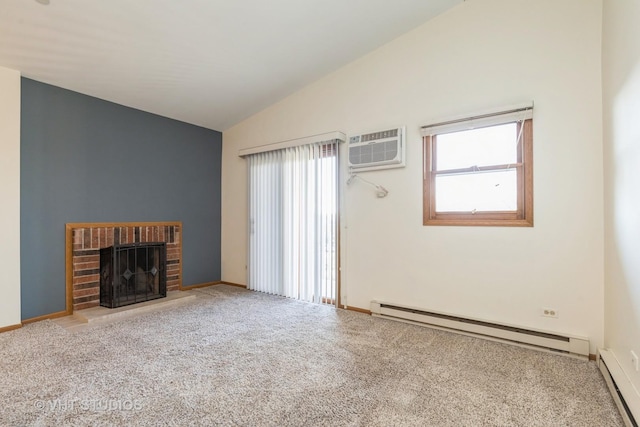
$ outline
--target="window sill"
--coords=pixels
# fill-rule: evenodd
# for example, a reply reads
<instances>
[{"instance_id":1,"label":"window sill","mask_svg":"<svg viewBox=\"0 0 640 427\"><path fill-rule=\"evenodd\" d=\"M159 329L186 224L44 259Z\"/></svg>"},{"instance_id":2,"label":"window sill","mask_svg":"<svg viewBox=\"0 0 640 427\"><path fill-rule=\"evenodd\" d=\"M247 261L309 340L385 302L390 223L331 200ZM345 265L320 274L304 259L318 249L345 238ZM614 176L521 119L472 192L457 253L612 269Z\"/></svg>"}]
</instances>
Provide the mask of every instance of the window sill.
<instances>
[{"instance_id":1,"label":"window sill","mask_svg":"<svg viewBox=\"0 0 640 427\"><path fill-rule=\"evenodd\" d=\"M436 219L424 219L423 224L425 226L491 226L514 227L533 227L533 220L523 219L445 219L438 218Z\"/></svg>"}]
</instances>

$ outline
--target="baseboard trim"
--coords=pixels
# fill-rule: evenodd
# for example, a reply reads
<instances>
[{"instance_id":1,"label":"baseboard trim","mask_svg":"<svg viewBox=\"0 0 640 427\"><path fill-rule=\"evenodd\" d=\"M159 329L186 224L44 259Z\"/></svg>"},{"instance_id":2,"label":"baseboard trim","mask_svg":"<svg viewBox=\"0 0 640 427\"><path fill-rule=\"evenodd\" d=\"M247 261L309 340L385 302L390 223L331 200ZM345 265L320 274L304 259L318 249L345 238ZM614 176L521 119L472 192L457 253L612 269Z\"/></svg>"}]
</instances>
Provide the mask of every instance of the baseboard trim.
<instances>
[{"instance_id":1,"label":"baseboard trim","mask_svg":"<svg viewBox=\"0 0 640 427\"><path fill-rule=\"evenodd\" d=\"M23 325L49 319L54 319L66 316L73 314L74 313L64 310L66 311L62 311L49 314L36 317L22 320Z\"/></svg>"},{"instance_id":2,"label":"baseboard trim","mask_svg":"<svg viewBox=\"0 0 640 427\"><path fill-rule=\"evenodd\" d=\"M344 306L344 310L345 309L349 311L352 311L369 315L370 315L373 313L369 310L360 308L352 306Z\"/></svg>"},{"instance_id":3,"label":"baseboard trim","mask_svg":"<svg viewBox=\"0 0 640 427\"><path fill-rule=\"evenodd\" d=\"M246 290L247 286L245 285L239 284L231 282L223 281L221 281L217 284L222 284L230 286L240 287L241 288L245 288Z\"/></svg>"},{"instance_id":4,"label":"baseboard trim","mask_svg":"<svg viewBox=\"0 0 640 427\"><path fill-rule=\"evenodd\" d=\"M231 282L223 281L213 281L215 282L210 282L199 284L187 286L181 286L180 289L182 291L186 291L188 290L201 288L218 285L225 285L238 287L247 289L246 285L239 284Z\"/></svg>"},{"instance_id":5,"label":"baseboard trim","mask_svg":"<svg viewBox=\"0 0 640 427\"><path fill-rule=\"evenodd\" d=\"M208 282L194 285L184 286L180 286L179 290L182 291L186 291L188 290L201 288L222 284L222 282L218 281L214 281L216 282Z\"/></svg>"},{"instance_id":6,"label":"baseboard trim","mask_svg":"<svg viewBox=\"0 0 640 427\"><path fill-rule=\"evenodd\" d=\"M17 325L12 325L0 328L0 333L7 332L9 331L18 329L22 327L24 325L20 324L15 324Z\"/></svg>"}]
</instances>

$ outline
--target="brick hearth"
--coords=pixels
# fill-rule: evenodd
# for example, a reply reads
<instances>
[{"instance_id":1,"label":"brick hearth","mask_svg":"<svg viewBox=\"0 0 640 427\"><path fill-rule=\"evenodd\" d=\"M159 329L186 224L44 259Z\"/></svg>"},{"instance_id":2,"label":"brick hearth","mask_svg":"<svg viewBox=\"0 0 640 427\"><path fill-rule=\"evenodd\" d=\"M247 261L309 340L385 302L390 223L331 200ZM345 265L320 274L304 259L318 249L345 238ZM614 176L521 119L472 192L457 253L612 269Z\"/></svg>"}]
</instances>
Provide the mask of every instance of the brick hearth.
<instances>
[{"instance_id":1,"label":"brick hearth","mask_svg":"<svg viewBox=\"0 0 640 427\"><path fill-rule=\"evenodd\" d=\"M67 293L71 292L71 297L67 294L67 301L72 304L73 311L99 306L100 291L99 284L99 270L100 260L99 249L119 244L154 242L167 242L167 291L172 291L180 289L182 281L182 255L181 232L182 226L180 222L170 223L151 223L67 224L67 240L71 239L72 247L67 249L67 257L71 256L71 260L67 259L67 282Z\"/></svg>"}]
</instances>

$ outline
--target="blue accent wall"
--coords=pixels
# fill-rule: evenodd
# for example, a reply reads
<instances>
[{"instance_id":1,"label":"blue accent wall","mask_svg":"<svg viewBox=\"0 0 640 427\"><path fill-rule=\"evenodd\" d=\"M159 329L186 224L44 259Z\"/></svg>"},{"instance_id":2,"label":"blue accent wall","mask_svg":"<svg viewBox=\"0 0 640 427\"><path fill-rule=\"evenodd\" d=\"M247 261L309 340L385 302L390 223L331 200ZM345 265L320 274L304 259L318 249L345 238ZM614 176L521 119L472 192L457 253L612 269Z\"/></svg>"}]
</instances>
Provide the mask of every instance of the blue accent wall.
<instances>
[{"instance_id":1,"label":"blue accent wall","mask_svg":"<svg viewBox=\"0 0 640 427\"><path fill-rule=\"evenodd\" d=\"M21 254L22 318L27 319L65 310L65 224L75 222L130 222L183 221L183 286L220 281L221 215L221 171L222 133L145 112L28 79L22 77L21 134Z\"/></svg>"}]
</instances>

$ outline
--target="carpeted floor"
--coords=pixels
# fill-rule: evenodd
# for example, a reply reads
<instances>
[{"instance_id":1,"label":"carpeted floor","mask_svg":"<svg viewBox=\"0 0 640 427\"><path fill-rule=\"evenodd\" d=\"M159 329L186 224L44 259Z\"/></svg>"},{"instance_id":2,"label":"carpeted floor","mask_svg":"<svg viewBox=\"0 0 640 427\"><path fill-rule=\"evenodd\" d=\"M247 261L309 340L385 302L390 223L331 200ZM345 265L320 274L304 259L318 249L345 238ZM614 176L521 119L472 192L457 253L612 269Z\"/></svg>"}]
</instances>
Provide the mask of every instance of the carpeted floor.
<instances>
[{"instance_id":1,"label":"carpeted floor","mask_svg":"<svg viewBox=\"0 0 640 427\"><path fill-rule=\"evenodd\" d=\"M199 290L195 301L71 333L50 321L39 322L0 335L0 426L116 425L369 426L615 426L623 425L595 363L380 319L357 313L309 304L221 285Z\"/></svg>"}]
</instances>

